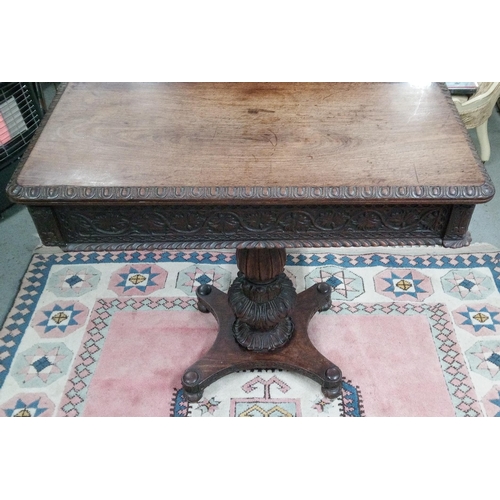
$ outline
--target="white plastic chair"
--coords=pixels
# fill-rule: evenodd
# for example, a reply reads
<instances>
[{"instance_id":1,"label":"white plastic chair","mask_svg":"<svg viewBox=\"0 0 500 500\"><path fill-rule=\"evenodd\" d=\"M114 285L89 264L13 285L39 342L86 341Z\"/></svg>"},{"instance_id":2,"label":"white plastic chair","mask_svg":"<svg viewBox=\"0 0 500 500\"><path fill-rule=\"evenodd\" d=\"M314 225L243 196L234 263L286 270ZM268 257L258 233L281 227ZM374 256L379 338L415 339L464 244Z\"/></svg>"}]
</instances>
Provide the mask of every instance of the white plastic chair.
<instances>
[{"instance_id":1,"label":"white plastic chair","mask_svg":"<svg viewBox=\"0 0 500 500\"><path fill-rule=\"evenodd\" d=\"M478 84L478 89L471 97L463 96L453 96L452 98L467 129L471 129L476 128L480 147L480 157L483 162L490 160L490 146L487 129L487 124L496 102L500 95L500 82L482 82Z\"/></svg>"}]
</instances>

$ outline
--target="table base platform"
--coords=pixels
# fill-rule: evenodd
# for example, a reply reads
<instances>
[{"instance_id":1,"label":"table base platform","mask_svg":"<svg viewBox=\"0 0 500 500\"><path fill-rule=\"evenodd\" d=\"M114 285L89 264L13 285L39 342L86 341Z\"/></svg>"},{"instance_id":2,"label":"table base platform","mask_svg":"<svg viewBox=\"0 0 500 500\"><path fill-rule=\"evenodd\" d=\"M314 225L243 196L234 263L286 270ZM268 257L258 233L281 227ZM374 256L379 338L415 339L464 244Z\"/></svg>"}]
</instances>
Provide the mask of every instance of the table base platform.
<instances>
[{"instance_id":1,"label":"table base platform","mask_svg":"<svg viewBox=\"0 0 500 500\"><path fill-rule=\"evenodd\" d=\"M307 331L309 322L315 313L329 307L331 290L329 286L322 288L321 284L310 288L298 294L295 308L290 315L295 328L290 340L285 346L272 351L264 352L250 351L239 345L235 339L233 329L235 318L228 301L228 295L213 287L206 288L200 287L197 292L200 310L213 313L219 325L219 333L209 352L185 371L182 382L186 397L192 403L202 398L203 391L207 386L229 373L249 369L281 369L297 372L319 383L325 396L332 399L338 397L341 393L342 374L340 369L320 353L310 341Z\"/></svg>"}]
</instances>

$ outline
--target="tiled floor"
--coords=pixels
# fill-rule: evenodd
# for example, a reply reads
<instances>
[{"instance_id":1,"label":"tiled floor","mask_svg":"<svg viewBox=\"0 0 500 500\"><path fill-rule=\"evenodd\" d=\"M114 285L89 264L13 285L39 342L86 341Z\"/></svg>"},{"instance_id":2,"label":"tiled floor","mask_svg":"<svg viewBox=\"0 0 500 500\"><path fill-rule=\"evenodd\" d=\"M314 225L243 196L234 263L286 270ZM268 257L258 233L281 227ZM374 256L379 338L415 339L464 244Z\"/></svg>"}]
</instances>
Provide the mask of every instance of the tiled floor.
<instances>
[{"instance_id":1,"label":"tiled floor","mask_svg":"<svg viewBox=\"0 0 500 500\"><path fill-rule=\"evenodd\" d=\"M40 243L35 227L26 208L15 206L1 214L0 227L0 325L2 325L16 295L22 278L35 249ZM490 202L476 207L471 223L470 228L473 243L488 243L500 249L500 114L496 108L489 122L489 136L491 144L491 156L490 161L486 163L486 167L493 181L498 193ZM473 129L470 134L474 143L478 149L477 135Z\"/></svg>"}]
</instances>

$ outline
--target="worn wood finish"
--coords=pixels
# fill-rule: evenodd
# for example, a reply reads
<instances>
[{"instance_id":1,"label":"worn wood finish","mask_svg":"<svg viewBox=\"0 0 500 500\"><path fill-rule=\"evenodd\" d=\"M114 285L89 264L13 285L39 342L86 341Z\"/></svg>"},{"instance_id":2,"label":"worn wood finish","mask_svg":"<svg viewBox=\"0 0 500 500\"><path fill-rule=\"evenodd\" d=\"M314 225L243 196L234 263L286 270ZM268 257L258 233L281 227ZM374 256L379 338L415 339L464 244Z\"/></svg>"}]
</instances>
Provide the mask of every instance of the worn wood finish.
<instances>
[{"instance_id":1,"label":"worn wood finish","mask_svg":"<svg viewBox=\"0 0 500 500\"><path fill-rule=\"evenodd\" d=\"M436 84L423 88L393 83L186 84L75 84L68 85L40 134L10 191L11 196L28 203L43 198L48 202L98 200L121 202L148 201L238 200L248 203L264 200L268 202L301 202L308 197L317 201L351 199L369 201L412 198L421 199L473 197L484 199L492 196L487 177L479 165L464 128L446 90Z\"/></svg>"}]
</instances>

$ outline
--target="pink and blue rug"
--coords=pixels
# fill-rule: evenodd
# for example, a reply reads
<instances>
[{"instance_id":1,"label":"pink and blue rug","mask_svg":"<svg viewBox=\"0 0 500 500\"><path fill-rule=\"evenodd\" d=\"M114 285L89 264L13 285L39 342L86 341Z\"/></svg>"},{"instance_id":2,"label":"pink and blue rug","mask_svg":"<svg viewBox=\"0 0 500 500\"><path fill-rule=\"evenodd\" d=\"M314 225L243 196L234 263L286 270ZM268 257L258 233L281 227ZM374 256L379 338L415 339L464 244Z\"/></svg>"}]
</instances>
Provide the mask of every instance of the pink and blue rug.
<instances>
[{"instance_id":1,"label":"pink and blue rug","mask_svg":"<svg viewBox=\"0 0 500 500\"><path fill-rule=\"evenodd\" d=\"M218 331L214 317L197 312L195 289L206 282L226 292L237 271L234 252L204 251L184 251L35 254L12 309L0 333L0 416L117 416L230 417L500 416L500 254L495 252L436 255L399 255L383 253L337 254L326 249L315 251L289 251L286 272L299 291L323 280L333 287L331 310L316 315L310 323L310 338L320 351L343 369L343 396L333 401L324 398L318 384L300 375L279 370L245 371L228 375L207 388L201 401L189 404L184 397L180 382L183 371L209 349Z\"/></svg>"}]
</instances>

